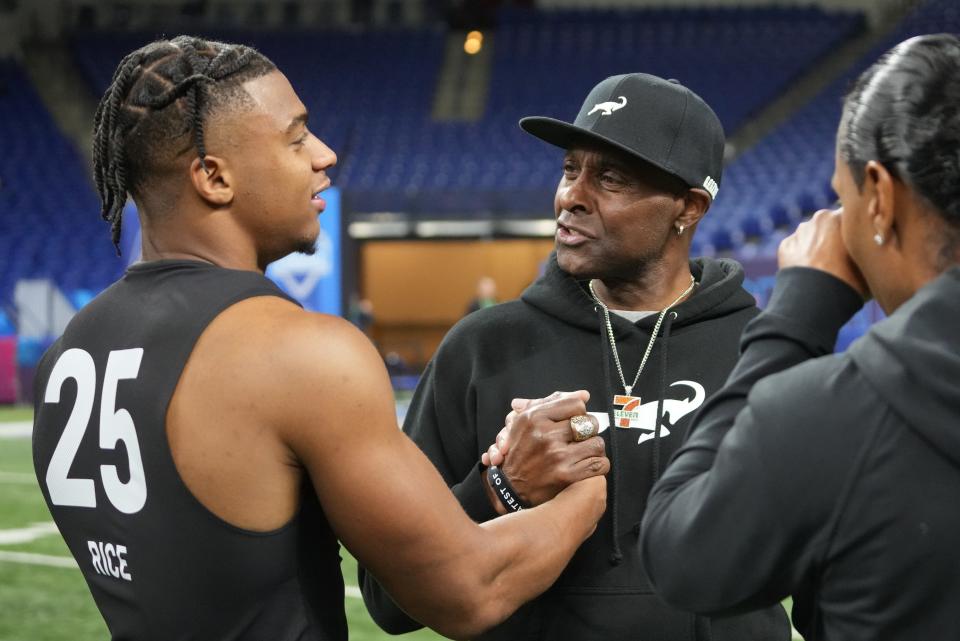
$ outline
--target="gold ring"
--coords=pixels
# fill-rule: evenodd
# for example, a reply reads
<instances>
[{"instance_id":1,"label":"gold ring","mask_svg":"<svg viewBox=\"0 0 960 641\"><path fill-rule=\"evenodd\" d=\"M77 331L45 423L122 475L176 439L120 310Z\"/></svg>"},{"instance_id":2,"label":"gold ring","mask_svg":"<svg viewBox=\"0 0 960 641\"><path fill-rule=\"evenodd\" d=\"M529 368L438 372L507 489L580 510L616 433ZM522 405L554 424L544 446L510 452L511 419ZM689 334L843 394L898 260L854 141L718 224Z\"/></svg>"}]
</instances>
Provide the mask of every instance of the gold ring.
<instances>
[{"instance_id":1,"label":"gold ring","mask_svg":"<svg viewBox=\"0 0 960 641\"><path fill-rule=\"evenodd\" d=\"M570 425L573 431L573 441L578 442L584 441L597 435L599 431L598 423L588 415L579 415L570 418Z\"/></svg>"}]
</instances>

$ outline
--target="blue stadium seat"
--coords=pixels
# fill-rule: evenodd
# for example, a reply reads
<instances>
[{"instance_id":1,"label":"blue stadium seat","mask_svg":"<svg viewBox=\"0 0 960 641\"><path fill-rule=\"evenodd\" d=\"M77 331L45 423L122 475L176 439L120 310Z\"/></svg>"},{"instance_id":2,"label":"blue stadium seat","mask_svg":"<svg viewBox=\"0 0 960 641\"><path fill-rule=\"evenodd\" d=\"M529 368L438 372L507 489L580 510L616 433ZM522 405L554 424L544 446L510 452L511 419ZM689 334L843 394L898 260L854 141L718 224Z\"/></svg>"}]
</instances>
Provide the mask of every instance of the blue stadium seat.
<instances>
[{"instance_id":1,"label":"blue stadium seat","mask_svg":"<svg viewBox=\"0 0 960 641\"><path fill-rule=\"evenodd\" d=\"M437 123L430 114L447 35L442 31L233 33L206 35L254 44L275 60L289 77L311 112L311 128L339 154L339 165L332 173L348 211L403 211L410 219L550 216L563 153L519 131L516 120L532 113L571 119L588 89L606 75L639 70L680 79L713 105L729 134L735 131L826 54L863 28L862 15L805 7L708 7L635 10L565 10L549 12L507 7L499 15L486 111L477 123ZM9 300L16 278L52 274L69 289L95 290L116 278L121 269L80 156L59 132L21 68L14 62L0 62L0 140L4 141L0 162L0 300ZM808 212L831 204L836 198L829 186L833 162L833 146L842 94L850 80L893 43L920 32L960 31L960 10L954 0L929 0L917 7L889 39L867 54L842 77L726 168L719 195L694 238L694 252L725 253L741 248L752 255L772 256L784 234ZM96 92L103 92L120 57L151 39L145 36L99 34L76 39L73 45L80 68ZM51 158L56 159L56 176L51 176Z\"/></svg>"},{"instance_id":2,"label":"blue stadium seat","mask_svg":"<svg viewBox=\"0 0 960 641\"><path fill-rule=\"evenodd\" d=\"M80 155L59 131L20 65L12 61L0 61L0 140L4 144L0 156L0 256L4 257L0 266L0 303L10 304L16 281L22 278L50 277L62 273L76 273L74 280L78 286L102 287L104 278L93 276L94 271L101 270L111 280L120 274L122 263L115 256L109 238L109 228L99 219L99 205ZM87 245L84 252L68 261L64 249L67 239L75 237L97 238L97 242Z\"/></svg>"},{"instance_id":3,"label":"blue stadium seat","mask_svg":"<svg viewBox=\"0 0 960 641\"><path fill-rule=\"evenodd\" d=\"M746 204L738 190L747 185L763 186L762 190L753 191L747 200L752 211L767 218L774 228L791 229L805 216L816 210L833 205L837 198L830 184L834 161L835 134L839 122L842 97L855 77L893 45L915 35L940 32L960 32L960 8L954 0L929 0L918 5L885 40L863 56L839 78L751 149L740 156L725 170L721 194L708 216L722 219L732 216ZM761 251L774 256L782 233L771 234L761 247Z\"/></svg>"}]
</instances>

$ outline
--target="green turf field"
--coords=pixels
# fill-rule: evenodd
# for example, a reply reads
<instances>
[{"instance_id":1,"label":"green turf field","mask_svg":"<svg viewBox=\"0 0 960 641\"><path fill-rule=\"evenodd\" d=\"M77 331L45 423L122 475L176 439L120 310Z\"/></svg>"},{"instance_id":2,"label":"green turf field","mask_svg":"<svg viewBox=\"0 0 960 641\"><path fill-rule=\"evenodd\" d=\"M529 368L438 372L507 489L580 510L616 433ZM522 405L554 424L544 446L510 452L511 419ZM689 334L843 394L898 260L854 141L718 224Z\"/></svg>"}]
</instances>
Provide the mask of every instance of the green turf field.
<instances>
[{"instance_id":1,"label":"green turf field","mask_svg":"<svg viewBox=\"0 0 960 641\"><path fill-rule=\"evenodd\" d=\"M103 641L109 638L106 627L78 569L3 560L12 553L26 553L68 559L69 551L56 531L43 533L40 537L28 542L7 542L4 531L29 528L36 524L41 529L52 521L34 477L29 438L0 438L0 641ZM414 641L438 640L444 638L426 630L394 638L379 630L367 614L361 599L349 596L344 600L352 641L369 641L399 638ZM0 407L0 423L32 420L32 412L28 409ZM347 585L356 585L356 561L344 551L343 572Z\"/></svg>"}]
</instances>

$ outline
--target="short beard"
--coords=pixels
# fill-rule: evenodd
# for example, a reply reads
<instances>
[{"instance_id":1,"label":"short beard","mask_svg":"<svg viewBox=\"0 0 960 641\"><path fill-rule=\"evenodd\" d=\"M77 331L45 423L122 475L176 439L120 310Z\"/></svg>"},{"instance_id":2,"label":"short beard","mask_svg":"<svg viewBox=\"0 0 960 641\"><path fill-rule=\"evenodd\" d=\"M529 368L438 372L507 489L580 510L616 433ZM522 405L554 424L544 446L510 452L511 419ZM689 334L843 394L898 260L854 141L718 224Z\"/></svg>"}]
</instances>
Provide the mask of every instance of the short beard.
<instances>
[{"instance_id":1,"label":"short beard","mask_svg":"<svg viewBox=\"0 0 960 641\"><path fill-rule=\"evenodd\" d=\"M565 269L558 251L558 264L562 270L571 275L577 280L608 280L633 282L644 279L663 256L663 253L651 252L645 255L635 256L628 261L617 263L602 259L592 261L575 272Z\"/></svg>"},{"instance_id":2,"label":"short beard","mask_svg":"<svg viewBox=\"0 0 960 641\"><path fill-rule=\"evenodd\" d=\"M300 253L306 255L315 255L317 250L316 246L317 238L305 238L300 239L294 243L275 253L268 253L266 259L266 265L296 253Z\"/></svg>"},{"instance_id":3,"label":"short beard","mask_svg":"<svg viewBox=\"0 0 960 641\"><path fill-rule=\"evenodd\" d=\"M313 255L317 252L316 244L317 238L309 239L304 238L299 241L297 245L295 245L291 253L295 252L307 255Z\"/></svg>"}]
</instances>

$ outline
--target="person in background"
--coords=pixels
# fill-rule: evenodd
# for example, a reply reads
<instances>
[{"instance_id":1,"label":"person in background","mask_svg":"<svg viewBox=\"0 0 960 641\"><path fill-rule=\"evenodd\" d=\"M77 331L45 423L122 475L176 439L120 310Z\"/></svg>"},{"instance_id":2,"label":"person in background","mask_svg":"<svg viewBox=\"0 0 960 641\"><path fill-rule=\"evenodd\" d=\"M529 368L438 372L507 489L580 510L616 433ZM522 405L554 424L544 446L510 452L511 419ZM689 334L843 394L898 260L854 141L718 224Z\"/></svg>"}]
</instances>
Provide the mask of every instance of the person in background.
<instances>
[{"instance_id":1,"label":"person in background","mask_svg":"<svg viewBox=\"0 0 960 641\"><path fill-rule=\"evenodd\" d=\"M477 282L476 295L468 305L465 313L469 314L478 310L487 308L497 304L497 289L496 282L490 277L483 277Z\"/></svg>"}]
</instances>

